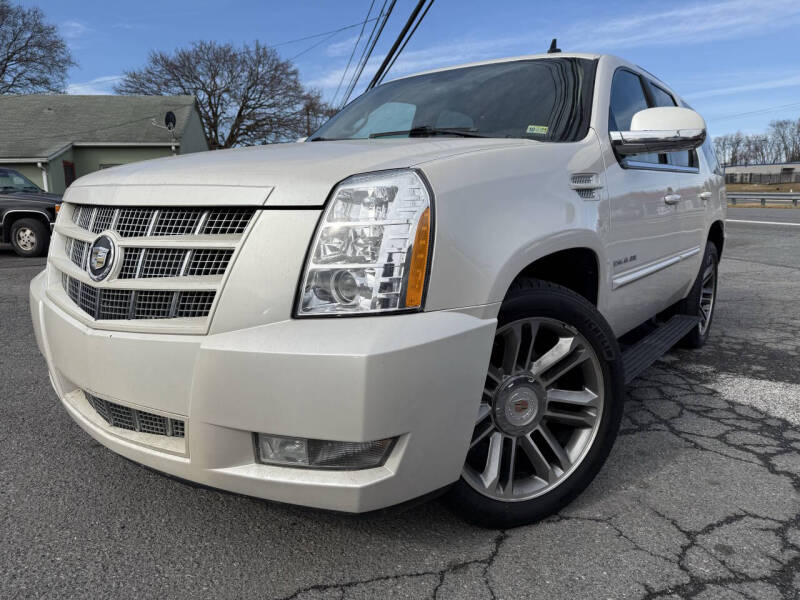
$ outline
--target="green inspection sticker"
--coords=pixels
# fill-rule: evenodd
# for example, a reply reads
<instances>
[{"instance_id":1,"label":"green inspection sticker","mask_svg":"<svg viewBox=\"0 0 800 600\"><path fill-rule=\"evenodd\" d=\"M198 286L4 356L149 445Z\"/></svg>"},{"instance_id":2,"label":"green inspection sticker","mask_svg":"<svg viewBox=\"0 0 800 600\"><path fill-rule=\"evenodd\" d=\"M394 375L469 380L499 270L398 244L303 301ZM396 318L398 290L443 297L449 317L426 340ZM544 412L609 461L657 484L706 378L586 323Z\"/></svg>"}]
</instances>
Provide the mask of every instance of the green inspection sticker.
<instances>
[{"instance_id":1,"label":"green inspection sticker","mask_svg":"<svg viewBox=\"0 0 800 600\"><path fill-rule=\"evenodd\" d=\"M528 125L526 132L527 134L540 135L545 135L548 133L549 127L540 125Z\"/></svg>"}]
</instances>

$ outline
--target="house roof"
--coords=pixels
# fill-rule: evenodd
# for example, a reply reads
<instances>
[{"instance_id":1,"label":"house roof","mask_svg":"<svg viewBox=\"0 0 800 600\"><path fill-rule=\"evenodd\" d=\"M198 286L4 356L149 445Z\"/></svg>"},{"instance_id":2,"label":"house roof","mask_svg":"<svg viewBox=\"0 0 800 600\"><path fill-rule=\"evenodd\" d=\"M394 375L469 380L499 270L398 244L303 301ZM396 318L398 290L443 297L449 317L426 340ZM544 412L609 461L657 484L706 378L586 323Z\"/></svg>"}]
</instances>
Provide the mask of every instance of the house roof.
<instances>
[{"instance_id":1,"label":"house roof","mask_svg":"<svg viewBox=\"0 0 800 600\"><path fill-rule=\"evenodd\" d=\"M107 145L114 144L165 144L171 141L170 133L163 127L164 115L170 110L176 114L176 137L180 139L195 103L194 96L128 96L106 95L0 95L0 159L35 158L46 160L69 145L78 143ZM152 126L152 118L162 127Z\"/></svg>"}]
</instances>

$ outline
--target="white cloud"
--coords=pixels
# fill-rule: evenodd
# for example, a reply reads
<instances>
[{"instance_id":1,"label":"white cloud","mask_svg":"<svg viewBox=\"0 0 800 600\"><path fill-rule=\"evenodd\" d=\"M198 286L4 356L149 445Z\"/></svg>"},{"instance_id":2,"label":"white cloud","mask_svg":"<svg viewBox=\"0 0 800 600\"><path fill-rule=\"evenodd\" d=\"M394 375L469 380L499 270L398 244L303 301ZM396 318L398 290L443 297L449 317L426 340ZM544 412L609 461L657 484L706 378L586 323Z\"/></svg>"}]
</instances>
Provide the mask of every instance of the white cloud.
<instances>
[{"instance_id":1,"label":"white cloud","mask_svg":"<svg viewBox=\"0 0 800 600\"><path fill-rule=\"evenodd\" d=\"M93 95L112 94L114 85L122 79L123 75L113 75L100 77L84 82L70 83L67 87L67 93L77 95Z\"/></svg>"},{"instance_id":2,"label":"white cloud","mask_svg":"<svg viewBox=\"0 0 800 600\"><path fill-rule=\"evenodd\" d=\"M800 4L795 0L765 0L755 3L750 0L722 0L715 2L693 4L661 11L649 11L603 21L592 20L576 24L569 29L561 46L571 48L588 48L594 51L599 49L704 43L726 39L736 39L745 36L768 32L800 22Z\"/></svg>"},{"instance_id":3,"label":"white cloud","mask_svg":"<svg viewBox=\"0 0 800 600\"><path fill-rule=\"evenodd\" d=\"M688 99L696 99L726 95L727 96L746 92L800 86L800 73L775 79L764 81L755 80L750 83L704 90L687 94L684 97Z\"/></svg>"},{"instance_id":4,"label":"white cloud","mask_svg":"<svg viewBox=\"0 0 800 600\"><path fill-rule=\"evenodd\" d=\"M148 29L148 26L142 23L126 22L119 22L111 25L111 27L116 29L131 30L141 30Z\"/></svg>"},{"instance_id":5,"label":"white cloud","mask_svg":"<svg viewBox=\"0 0 800 600\"><path fill-rule=\"evenodd\" d=\"M355 43L358 38L354 36L348 39L328 45L325 49L325 54L330 57L349 56L353 49Z\"/></svg>"},{"instance_id":6,"label":"white cloud","mask_svg":"<svg viewBox=\"0 0 800 600\"><path fill-rule=\"evenodd\" d=\"M61 32L65 39L72 41L78 40L84 36L90 30L88 26L76 20L69 20L61 23L60 26Z\"/></svg>"}]
</instances>

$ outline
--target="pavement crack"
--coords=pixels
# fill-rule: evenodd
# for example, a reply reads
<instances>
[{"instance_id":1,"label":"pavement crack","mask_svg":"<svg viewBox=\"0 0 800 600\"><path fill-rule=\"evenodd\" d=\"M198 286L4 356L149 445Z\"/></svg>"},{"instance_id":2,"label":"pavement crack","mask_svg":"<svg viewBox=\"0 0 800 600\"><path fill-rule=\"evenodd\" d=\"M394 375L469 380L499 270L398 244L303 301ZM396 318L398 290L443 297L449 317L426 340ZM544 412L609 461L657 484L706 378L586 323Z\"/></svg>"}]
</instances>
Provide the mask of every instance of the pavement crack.
<instances>
[{"instance_id":1,"label":"pavement crack","mask_svg":"<svg viewBox=\"0 0 800 600\"><path fill-rule=\"evenodd\" d=\"M488 573L489 570L496 560L502 545L508 537L508 533L504 530L500 530L494 538L491 551L487 557L483 558L451 563L446 568L439 570L418 571L361 579L350 580L342 583L316 584L301 588L289 595L280 597L276 600L294 600L305 594L313 592L325 592L335 590L341 591L341 597L344 598L347 590L356 586L375 583L395 581L408 578L426 577L437 576L437 582L431 593L431 598L436 600L448 574L451 574L475 565L483 565L482 578L492 599L496 598Z\"/></svg>"}]
</instances>

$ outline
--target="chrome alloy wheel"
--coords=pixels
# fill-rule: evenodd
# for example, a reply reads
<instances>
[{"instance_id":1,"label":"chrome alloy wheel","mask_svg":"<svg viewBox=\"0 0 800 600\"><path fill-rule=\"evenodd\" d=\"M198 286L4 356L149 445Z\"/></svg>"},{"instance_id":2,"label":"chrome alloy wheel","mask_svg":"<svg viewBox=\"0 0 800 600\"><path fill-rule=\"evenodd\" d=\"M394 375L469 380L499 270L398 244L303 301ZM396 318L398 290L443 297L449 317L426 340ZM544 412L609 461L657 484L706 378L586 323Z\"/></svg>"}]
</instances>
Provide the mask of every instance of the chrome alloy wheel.
<instances>
[{"instance_id":1,"label":"chrome alloy wheel","mask_svg":"<svg viewBox=\"0 0 800 600\"><path fill-rule=\"evenodd\" d=\"M16 242L18 247L22 250L27 252L33 250L36 244L36 234L31 228L25 227L20 227L16 232Z\"/></svg>"},{"instance_id":2,"label":"chrome alloy wheel","mask_svg":"<svg viewBox=\"0 0 800 600\"><path fill-rule=\"evenodd\" d=\"M485 386L462 476L469 485L483 495L506 502L525 501L545 494L569 477L587 455L596 437L604 407L604 379L600 362L590 343L573 327L551 318L529 318L504 325L497 330Z\"/></svg>"},{"instance_id":3,"label":"chrome alloy wheel","mask_svg":"<svg viewBox=\"0 0 800 600\"><path fill-rule=\"evenodd\" d=\"M717 272L714 257L709 253L705 262L700 293L699 308L699 315L701 320L699 324L699 331L701 336L705 334L710 324L713 312L717 288Z\"/></svg>"}]
</instances>

